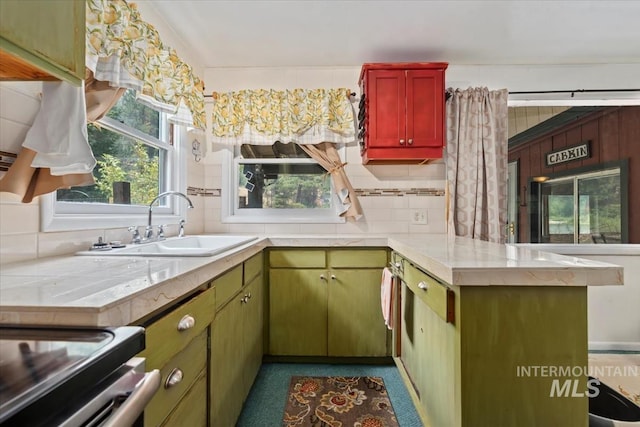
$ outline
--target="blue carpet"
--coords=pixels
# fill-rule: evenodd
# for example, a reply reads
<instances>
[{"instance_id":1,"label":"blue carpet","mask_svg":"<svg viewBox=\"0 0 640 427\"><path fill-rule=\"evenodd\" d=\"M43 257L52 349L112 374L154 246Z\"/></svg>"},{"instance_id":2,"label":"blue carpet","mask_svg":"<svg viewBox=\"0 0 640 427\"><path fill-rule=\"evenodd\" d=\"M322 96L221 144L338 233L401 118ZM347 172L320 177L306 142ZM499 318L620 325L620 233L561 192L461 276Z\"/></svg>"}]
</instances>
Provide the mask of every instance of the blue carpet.
<instances>
[{"instance_id":1,"label":"blue carpet","mask_svg":"<svg viewBox=\"0 0 640 427\"><path fill-rule=\"evenodd\" d=\"M400 427L423 427L410 396L395 365L352 365L306 364L271 363L263 364L244 406L236 427L274 427L281 426L291 376L297 375L302 376L377 376L383 378L395 413Z\"/></svg>"}]
</instances>

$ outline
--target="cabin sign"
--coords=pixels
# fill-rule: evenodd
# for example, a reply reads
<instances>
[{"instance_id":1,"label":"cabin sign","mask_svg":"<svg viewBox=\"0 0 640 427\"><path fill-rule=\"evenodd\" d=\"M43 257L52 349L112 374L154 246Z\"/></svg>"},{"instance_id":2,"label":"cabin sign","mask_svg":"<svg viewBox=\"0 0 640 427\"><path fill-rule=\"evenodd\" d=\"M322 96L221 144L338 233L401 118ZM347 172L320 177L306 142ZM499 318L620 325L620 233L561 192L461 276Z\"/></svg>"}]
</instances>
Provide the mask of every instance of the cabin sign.
<instances>
[{"instance_id":1,"label":"cabin sign","mask_svg":"<svg viewBox=\"0 0 640 427\"><path fill-rule=\"evenodd\" d=\"M577 145L561 149L556 151L550 152L546 154L546 166L551 166L571 161L590 157L589 141Z\"/></svg>"}]
</instances>

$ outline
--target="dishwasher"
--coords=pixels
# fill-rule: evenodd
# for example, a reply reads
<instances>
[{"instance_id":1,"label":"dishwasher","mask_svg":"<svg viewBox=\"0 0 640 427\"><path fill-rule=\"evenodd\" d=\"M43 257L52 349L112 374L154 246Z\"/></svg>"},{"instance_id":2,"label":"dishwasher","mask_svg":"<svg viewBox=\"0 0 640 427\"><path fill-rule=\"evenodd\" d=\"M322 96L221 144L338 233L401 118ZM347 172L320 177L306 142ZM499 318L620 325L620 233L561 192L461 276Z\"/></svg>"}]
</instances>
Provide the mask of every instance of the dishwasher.
<instances>
[{"instance_id":1,"label":"dishwasher","mask_svg":"<svg viewBox=\"0 0 640 427\"><path fill-rule=\"evenodd\" d=\"M19 426L108 427L141 426L144 418L144 408L160 386L160 375L158 369L145 373L144 358L134 357L145 348L144 329L136 326L104 328L27 327L11 325L0 325L0 427Z\"/></svg>"}]
</instances>

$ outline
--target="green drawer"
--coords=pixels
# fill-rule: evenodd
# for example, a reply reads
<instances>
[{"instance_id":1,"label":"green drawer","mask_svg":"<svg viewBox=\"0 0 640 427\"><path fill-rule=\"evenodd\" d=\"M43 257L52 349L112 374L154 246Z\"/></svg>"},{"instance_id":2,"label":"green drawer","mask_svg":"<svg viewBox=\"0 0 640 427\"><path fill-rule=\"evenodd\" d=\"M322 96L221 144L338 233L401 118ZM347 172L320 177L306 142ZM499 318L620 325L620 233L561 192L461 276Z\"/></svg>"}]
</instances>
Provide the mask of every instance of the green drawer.
<instances>
[{"instance_id":1,"label":"green drawer","mask_svg":"<svg viewBox=\"0 0 640 427\"><path fill-rule=\"evenodd\" d=\"M435 313L445 321L453 323L454 303L454 296L453 291L432 277L419 270L407 262L404 262L404 281L414 294L430 307Z\"/></svg>"},{"instance_id":2,"label":"green drawer","mask_svg":"<svg viewBox=\"0 0 640 427\"><path fill-rule=\"evenodd\" d=\"M260 253L250 258L244 262L244 285L248 284L256 277L262 273L263 260L262 253Z\"/></svg>"},{"instance_id":3,"label":"green drawer","mask_svg":"<svg viewBox=\"0 0 640 427\"><path fill-rule=\"evenodd\" d=\"M269 252L269 266L279 268L326 268L326 260L325 251L320 249L292 249L290 250L274 250Z\"/></svg>"},{"instance_id":4,"label":"green drawer","mask_svg":"<svg viewBox=\"0 0 640 427\"><path fill-rule=\"evenodd\" d=\"M331 268L384 268L387 264L387 249L371 248L373 249L333 249L328 251L328 263Z\"/></svg>"},{"instance_id":5,"label":"green drawer","mask_svg":"<svg viewBox=\"0 0 640 427\"><path fill-rule=\"evenodd\" d=\"M230 299L241 290L243 283L243 265L238 265L221 276L215 279L211 282L211 286L215 287L216 299L216 310L221 307Z\"/></svg>"},{"instance_id":6,"label":"green drawer","mask_svg":"<svg viewBox=\"0 0 640 427\"><path fill-rule=\"evenodd\" d=\"M208 289L176 308L160 319L148 326L145 331L146 348L140 355L146 358L146 366L151 369L161 367L170 359L184 348L212 322L214 317L215 291Z\"/></svg>"},{"instance_id":7,"label":"green drawer","mask_svg":"<svg viewBox=\"0 0 640 427\"><path fill-rule=\"evenodd\" d=\"M203 331L199 336L195 338L191 344L167 363L164 367L160 368L161 376L161 386L145 409L144 420L145 426L159 426L161 423L189 390L194 382L205 372L207 353L207 331ZM182 371L182 379L173 385L167 384L167 380L176 370Z\"/></svg>"}]
</instances>

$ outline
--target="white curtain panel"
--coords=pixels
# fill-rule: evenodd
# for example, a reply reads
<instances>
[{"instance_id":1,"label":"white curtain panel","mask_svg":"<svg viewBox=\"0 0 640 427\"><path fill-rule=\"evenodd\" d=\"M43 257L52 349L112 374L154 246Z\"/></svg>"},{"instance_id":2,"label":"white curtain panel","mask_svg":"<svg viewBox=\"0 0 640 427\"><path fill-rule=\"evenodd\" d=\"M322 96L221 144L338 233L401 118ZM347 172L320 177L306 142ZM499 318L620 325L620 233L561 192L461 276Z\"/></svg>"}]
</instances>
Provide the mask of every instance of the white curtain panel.
<instances>
[{"instance_id":1,"label":"white curtain panel","mask_svg":"<svg viewBox=\"0 0 640 427\"><path fill-rule=\"evenodd\" d=\"M507 212L507 196L508 114L507 103L508 93L506 89L490 91L486 88L469 88L464 90L458 89L448 89L449 98L446 104L446 139L445 160L447 171L447 227L449 234L500 243L504 243Z\"/></svg>"}]
</instances>

